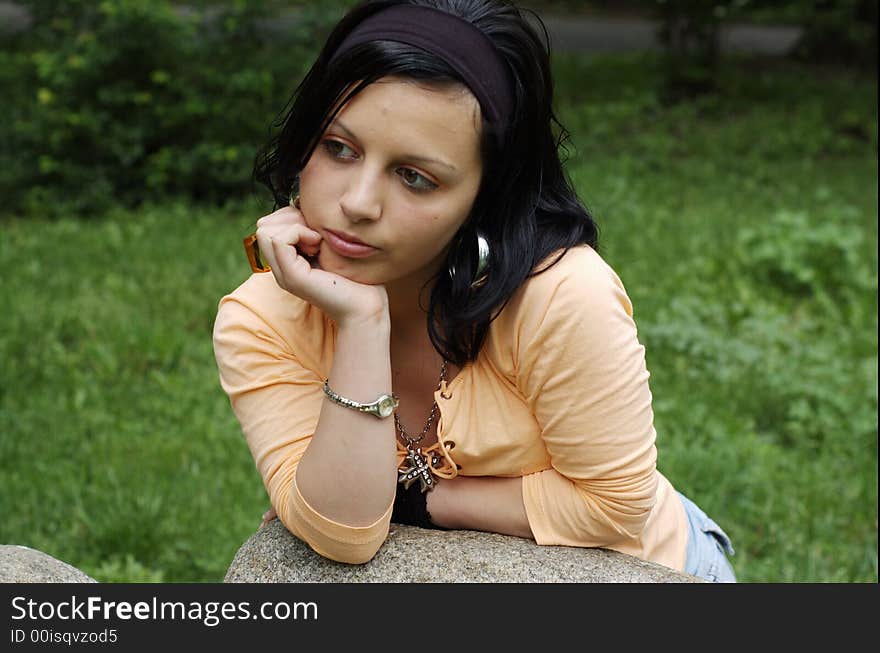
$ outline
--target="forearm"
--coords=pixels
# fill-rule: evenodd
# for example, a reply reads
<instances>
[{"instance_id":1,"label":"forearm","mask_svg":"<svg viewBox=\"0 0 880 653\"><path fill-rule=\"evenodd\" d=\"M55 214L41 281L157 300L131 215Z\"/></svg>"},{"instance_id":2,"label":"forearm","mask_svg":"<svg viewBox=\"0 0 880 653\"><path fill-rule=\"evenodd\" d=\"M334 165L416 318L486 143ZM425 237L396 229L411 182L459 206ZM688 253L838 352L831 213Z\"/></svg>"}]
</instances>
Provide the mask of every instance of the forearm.
<instances>
[{"instance_id":1,"label":"forearm","mask_svg":"<svg viewBox=\"0 0 880 653\"><path fill-rule=\"evenodd\" d=\"M433 523L444 528L485 531L533 539L522 497L522 478L480 477L459 477L441 481L434 490L428 493L427 507Z\"/></svg>"},{"instance_id":2,"label":"forearm","mask_svg":"<svg viewBox=\"0 0 880 653\"><path fill-rule=\"evenodd\" d=\"M339 405L325 397L314 435L297 468L296 481L299 491L313 509L328 519L352 526L365 526L373 523L386 512L394 498L396 474L396 453L394 424L392 419L378 419L372 415ZM386 319L347 327L340 326L337 335L334 359L329 378L329 385L337 394L359 402L373 402L380 394L391 391L390 344L390 325Z\"/></svg>"}]
</instances>

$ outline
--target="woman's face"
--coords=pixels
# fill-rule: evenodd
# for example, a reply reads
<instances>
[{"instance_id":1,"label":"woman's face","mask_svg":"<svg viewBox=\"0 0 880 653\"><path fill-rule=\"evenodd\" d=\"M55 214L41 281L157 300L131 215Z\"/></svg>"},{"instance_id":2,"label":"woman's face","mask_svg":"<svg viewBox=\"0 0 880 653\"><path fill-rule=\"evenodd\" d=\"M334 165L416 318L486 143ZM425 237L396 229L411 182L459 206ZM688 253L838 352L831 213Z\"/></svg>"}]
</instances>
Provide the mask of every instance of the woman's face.
<instances>
[{"instance_id":1,"label":"woman's face","mask_svg":"<svg viewBox=\"0 0 880 653\"><path fill-rule=\"evenodd\" d=\"M429 88L388 76L369 85L343 107L324 134L300 176L300 206L306 223L323 235L318 262L322 268L362 283L383 284L405 279L422 284L440 269L453 236L468 216L480 186L482 163L479 148L480 111L478 102L464 85L441 90ZM336 240L331 232L359 240L374 248L355 251Z\"/></svg>"}]
</instances>

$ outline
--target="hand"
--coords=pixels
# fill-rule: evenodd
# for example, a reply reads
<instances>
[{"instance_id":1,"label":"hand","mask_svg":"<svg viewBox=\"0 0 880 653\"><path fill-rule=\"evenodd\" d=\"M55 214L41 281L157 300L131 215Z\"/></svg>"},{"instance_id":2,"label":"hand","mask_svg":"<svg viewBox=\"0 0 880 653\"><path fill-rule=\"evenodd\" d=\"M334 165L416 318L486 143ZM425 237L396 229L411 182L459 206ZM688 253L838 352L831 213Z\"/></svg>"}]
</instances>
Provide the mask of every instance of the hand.
<instances>
[{"instance_id":1,"label":"hand","mask_svg":"<svg viewBox=\"0 0 880 653\"><path fill-rule=\"evenodd\" d=\"M459 477L449 479L444 479L436 484L432 490L426 493L426 509L430 518L430 522L436 526L444 528L453 528L450 514L453 510L450 502L455 500L452 491Z\"/></svg>"},{"instance_id":2,"label":"hand","mask_svg":"<svg viewBox=\"0 0 880 653\"><path fill-rule=\"evenodd\" d=\"M270 508L267 512L263 514L261 523L259 527L260 529L273 519L277 518L277 514L274 508L270 506Z\"/></svg>"},{"instance_id":3,"label":"hand","mask_svg":"<svg viewBox=\"0 0 880 653\"><path fill-rule=\"evenodd\" d=\"M357 283L337 274L325 271L308 260L303 256L315 257L319 253L322 240L321 235L308 226L302 213L293 206L286 206L257 221L257 240L261 255L270 266L271 271L280 287L319 308L339 325L354 324L372 319L388 318L388 297L384 286Z\"/></svg>"}]
</instances>

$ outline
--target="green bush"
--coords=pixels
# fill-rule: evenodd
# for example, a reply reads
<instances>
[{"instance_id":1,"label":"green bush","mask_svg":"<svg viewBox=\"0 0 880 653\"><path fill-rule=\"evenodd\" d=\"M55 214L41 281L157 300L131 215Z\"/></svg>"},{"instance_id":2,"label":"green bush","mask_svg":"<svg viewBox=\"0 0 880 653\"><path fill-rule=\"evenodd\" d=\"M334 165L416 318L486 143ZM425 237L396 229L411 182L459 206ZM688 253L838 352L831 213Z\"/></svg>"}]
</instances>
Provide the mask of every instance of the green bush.
<instances>
[{"instance_id":1,"label":"green bush","mask_svg":"<svg viewBox=\"0 0 880 653\"><path fill-rule=\"evenodd\" d=\"M213 203L249 192L253 156L267 136L267 128L284 106L322 41L322 34L339 15L339 2L301 7L282 21L277 6L252 0L221 3L198 3L185 12L167 0L146 3L134 0L68 2L57 8L35 0L26 4L33 20L32 28L6 38L0 56L0 82L8 91L7 120L0 122L0 141L8 145L0 156L0 191L6 211L31 214L96 213L110 205L136 206L144 200L183 194L198 202Z\"/></svg>"},{"instance_id":2,"label":"green bush","mask_svg":"<svg viewBox=\"0 0 880 653\"><path fill-rule=\"evenodd\" d=\"M878 4L876 0L816 0L811 3L812 9L804 22L805 32L797 47L796 55L806 61L848 65L876 71L878 48Z\"/></svg>"}]
</instances>

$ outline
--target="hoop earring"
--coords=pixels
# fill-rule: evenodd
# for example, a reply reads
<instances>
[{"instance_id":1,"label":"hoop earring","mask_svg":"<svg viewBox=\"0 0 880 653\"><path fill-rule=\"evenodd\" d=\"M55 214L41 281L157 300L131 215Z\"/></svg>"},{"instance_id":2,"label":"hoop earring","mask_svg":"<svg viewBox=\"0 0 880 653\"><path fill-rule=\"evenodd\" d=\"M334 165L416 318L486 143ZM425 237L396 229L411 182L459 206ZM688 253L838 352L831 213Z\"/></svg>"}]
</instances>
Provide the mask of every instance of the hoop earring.
<instances>
[{"instance_id":1,"label":"hoop earring","mask_svg":"<svg viewBox=\"0 0 880 653\"><path fill-rule=\"evenodd\" d=\"M476 235L477 239L478 257L477 268L474 281L470 285L470 289L476 289L484 285L488 279L488 269L490 257L490 247L487 239L482 231L477 230ZM449 264L448 272L451 279L455 279L456 272L454 264Z\"/></svg>"},{"instance_id":2,"label":"hoop earring","mask_svg":"<svg viewBox=\"0 0 880 653\"><path fill-rule=\"evenodd\" d=\"M300 178L300 174L297 174L294 179L293 186L289 198L289 205L294 207L299 210L300 208L300 197L299 188ZM296 192L293 191L296 189Z\"/></svg>"}]
</instances>

